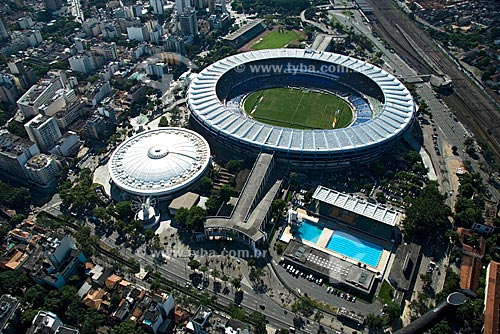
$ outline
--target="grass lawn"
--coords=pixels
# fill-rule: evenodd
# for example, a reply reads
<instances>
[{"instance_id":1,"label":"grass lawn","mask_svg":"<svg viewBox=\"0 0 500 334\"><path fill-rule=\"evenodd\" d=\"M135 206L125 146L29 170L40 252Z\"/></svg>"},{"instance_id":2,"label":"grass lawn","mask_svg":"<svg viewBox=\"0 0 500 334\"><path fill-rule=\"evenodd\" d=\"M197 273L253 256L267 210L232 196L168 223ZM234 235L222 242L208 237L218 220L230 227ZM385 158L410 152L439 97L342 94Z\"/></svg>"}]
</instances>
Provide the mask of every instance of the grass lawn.
<instances>
[{"instance_id":1,"label":"grass lawn","mask_svg":"<svg viewBox=\"0 0 500 334\"><path fill-rule=\"evenodd\" d=\"M258 50L274 48L279 48L283 47L289 43L295 41L299 41L303 39L303 36L299 32L295 31L289 31L287 30L281 31L277 29L272 31L260 39L252 45L252 50Z\"/></svg>"},{"instance_id":2,"label":"grass lawn","mask_svg":"<svg viewBox=\"0 0 500 334\"><path fill-rule=\"evenodd\" d=\"M332 129L334 119L336 119L335 128L341 128L347 126L352 120L352 112L350 106L341 98L331 94L306 90L302 90L289 88L272 88L251 93L244 101L244 106L245 112L255 119L263 123L284 127L302 129Z\"/></svg>"},{"instance_id":3,"label":"grass lawn","mask_svg":"<svg viewBox=\"0 0 500 334\"><path fill-rule=\"evenodd\" d=\"M379 294L378 298L383 304L387 304L391 303L394 296L394 290L386 280L383 280L383 281Z\"/></svg>"}]
</instances>

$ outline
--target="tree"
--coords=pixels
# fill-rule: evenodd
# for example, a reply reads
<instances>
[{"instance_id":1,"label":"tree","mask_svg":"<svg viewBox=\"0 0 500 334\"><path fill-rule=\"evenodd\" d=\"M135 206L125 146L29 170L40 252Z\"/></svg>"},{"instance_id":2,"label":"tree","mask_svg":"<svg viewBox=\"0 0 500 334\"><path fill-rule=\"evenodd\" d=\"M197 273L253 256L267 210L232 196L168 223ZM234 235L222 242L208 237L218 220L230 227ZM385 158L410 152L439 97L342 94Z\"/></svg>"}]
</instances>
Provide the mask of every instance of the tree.
<instances>
[{"instance_id":1,"label":"tree","mask_svg":"<svg viewBox=\"0 0 500 334\"><path fill-rule=\"evenodd\" d=\"M0 273L0 282L2 282L0 285L0 295L5 294L10 294L16 296L20 296L24 294L22 290L30 281L27 275L19 271L6 271Z\"/></svg>"},{"instance_id":2,"label":"tree","mask_svg":"<svg viewBox=\"0 0 500 334\"><path fill-rule=\"evenodd\" d=\"M210 178L206 176L201 178L198 184L198 187L201 193L203 194L207 194L209 193L213 186L213 180Z\"/></svg>"},{"instance_id":3,"label":"tree","mask_svg":"<svg viewBox=\"0 0 500 334\"><path fill-rule=\"evenodd\" d=\"M451 210L445 203L446 196L442 195L439 191L436 182L429 182L428 184L415 199L412 200L411 205L406 211L406 216L403 222L403 229L405 234L410 236L426 234L430 231L442 228L449 224L448 216L451 214Z\"/></svg>"},{"instance_id":4,"label":"tree","mask_svg":"<svg viewBox=\"0 0 500 334\"><path fill-rule=\"evenodd\" d=\"M254 324L254 326L255 334L265 334L267 333L266 326L266 318L261 312L257 311L253 311L250 315L250 319Z\"/></svg>"},{"instance_id":5,"label":"tree","mask_svg":"<svg viewBox=\"0 0 500 334\"><path fill-rule=\"evenodd\" d=\"M178 209L177 209L174 217L175 221L180 225L183 226L187 225L187 222L189 218L189 209L182 207Z\"/></svg>"},{"instance_id":6,"label":"tree","mask_svg":"<svg viewBox=\"0 0 500 334\"><path fill-rule=\"evenodd\" d=\"M380 316L369 313L366 319L366 323L367 327L371 329L376 330L382 329L383 323L383 318Z\"/></svg>"},{"instance_id":7,"label":"tree","mask_svg":"<svg viewBox=\"0 0 500 334\"><path fill-rule=\"evenodd\" d=\"M122 322L121 322L112 329L111 333L114 334L145 334L144 330L140 328L136 327L134 323L126 321Z\"/></svg>"},{"instance_id":8,"label":"tree","mask_svg":"<svg viewBox=\"0 0 500 334\"><path fill-rule=\"evenodd\" d=\"M115 204L115 211L119 218L125 220L129 219L133 216L133 212L131 208L131 203L128 201L121 201Z\"/></svg>"},{"instance_id":9,"label":"tree","mask_svg":"<svg viewBox=\"0 0 500 334\"><path fill-rule=\"evenodd\" d=\"M193 271L197 269L201 266L201 263L199 261L192 259L194 260L190 260L187 264Z\"/></svg>"},{"instance_id":10,"label":"tree","mask_svg":"<svg viewBox=\"0 0 500 334\"><path fill-rule=\"evenodd\" d=\"M234 277L231 281L231 285L237 290L239 290L241 286L241 279L237 277Z\"/></svg>"},{"instance_id":11,"label":"tree","mask_svg":"<svg viewBox=\"0 0 500 334\"><path fill-rule=\"evenodd\" d=\"M243 160L231 160L227 162L224 167L228 170L233 173L240 171L243 165Z\"/></svg>"},{"instance_id":12,"label":"tree","mask_svg":"<svg viewBox=\"0 0 500 334\"><path fill-rule=\"evenodd\" d=\"M163 116L160 119L159 123L158 124L159 127L168 127L169 125L167 117Z\"/></svg>"},{"instance_id":13,"label":"tree","mask_svg":"<svg viewBox=\"0 0 500 334\"><path fill-rule=\"evenodd\" d=\"M221 202L222 203L226 203L229 201L230 197L235 195L235 192L233 187L228 184L224 184L219 190L219 198Z\"/></svg>"},{"instance_id":14,"label":"tree","mask_svg":"<svg viewBox=\"0 0 500 334\"><path fill-rule=\"evenodd\" d=\"M314 321L318 322L319 324L321 320L322 319L324 318L324 314L320 311L318 310L314 315Z\"/></svg>"},{"instance_id":15,"label":"tree","mask_svg":"<svg viewBox=\"0 0 500 334\"><path fill-rule=\"evenodd\" d=\"M430 331L431 334L449 334L453 333L452 329L451 328L446 320L442 320L434 326L433 327Z\"/></svg>"},{"instance_id":16,"label":"tree","mask_svg":"<svg viewBox=\"0 0 500 334\"><path fill-rule=\"evenodd\" d=\"M398 304L394 302L390 302L392 303L388 303L386 309L385 307L385 311L389 320L389 322L393 322L398 319L399 319L401 310Z\"/></svg>"}]
</instances>

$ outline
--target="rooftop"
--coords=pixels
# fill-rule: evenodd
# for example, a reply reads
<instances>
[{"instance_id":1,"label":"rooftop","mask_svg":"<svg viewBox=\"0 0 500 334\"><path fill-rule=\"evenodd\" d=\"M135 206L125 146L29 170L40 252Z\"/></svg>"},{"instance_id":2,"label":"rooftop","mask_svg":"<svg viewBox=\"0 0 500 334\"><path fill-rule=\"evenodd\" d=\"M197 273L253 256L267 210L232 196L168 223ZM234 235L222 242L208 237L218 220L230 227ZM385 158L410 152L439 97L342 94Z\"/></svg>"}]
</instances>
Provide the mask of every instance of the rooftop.
<instances>
[{"instance_id":1,"label":"rooftop","mask_svg":"<svg viewBox=\"0 0 500 334\"><path fill-rule=\"evenodd\" d=\"M265 235L261 228L262 222L281 184L281 180L277 180L270 190L265 194L263 199L256 205L257 196L259 196L259 189L264 181L273 160L273 156L262 152L258 157L247 180L243 189L230 217L211 217L207 219L204 225L205 229L210 228L229 227L237 230L245 234L255 241L262 239Z\"/></svg>"},{"instance_id":2,"label":"rooftop","mask_svg":"<svg viewBox=\"0 0 500 334\"><path fill-rule=\"evenodd\" d=\"M170 204L168 208L172 210L176 210L180 208L186 208L188 209L192 207L197 204L200 198L201 197L197 194L190 192L188 192L174 199Z\"/></svg>"},{"instance_id":3,"label":"rooftop","mask_svg":"<svg viewBox=\"0 0 500 334\"><path fill-rule=\"evenodd\" d=\"M235 40L239 37L244 34L258 25L263 23L265 21L262 19L256 19L258 20L251 21L246 24L242 26L238 29L230 34L224 37L224 39L231 41Z\"/></svg>"},{"instance_id":4,"label":"rooftop","mask_svg":"<svg viewBox=\"0 0 500 334\"><path fill-rule=\"evenodd\" d=\"M499 330L500 326L499 322L500 302L500 263L491 260L487 270L485 298L484 319L484 326L483 330L484 334L497 334Z\"/></svg>"},{"instance_id":5,"label":"rooftop","mask_svg":"<svg viewBox=\"0 0 500 334\"><path fill-rule=\"evenodd\" d=\"M385 224L387 225L394 226L398 223L401 218L399 213L382 205L373 204L348 194L342 193L322 186L318 186L314 193L312 198L331 205L357 214Z\"/></svg>"},{"instance_id":6,"label":"rooftop","mask_svg":"<svg viewBox=\"0 0 500 334\"><path fill-rule=\"evenodd\" d=\"M192 183L205 172L209 165L210 159L210 147L204 138L196 132L182 128L161 128L143 132L132 137L123 142L113 153L110 159L109 168L110 175L114 183L121 189L137 195L164 195L181 189Z\"/></svg>"}]
</instances>

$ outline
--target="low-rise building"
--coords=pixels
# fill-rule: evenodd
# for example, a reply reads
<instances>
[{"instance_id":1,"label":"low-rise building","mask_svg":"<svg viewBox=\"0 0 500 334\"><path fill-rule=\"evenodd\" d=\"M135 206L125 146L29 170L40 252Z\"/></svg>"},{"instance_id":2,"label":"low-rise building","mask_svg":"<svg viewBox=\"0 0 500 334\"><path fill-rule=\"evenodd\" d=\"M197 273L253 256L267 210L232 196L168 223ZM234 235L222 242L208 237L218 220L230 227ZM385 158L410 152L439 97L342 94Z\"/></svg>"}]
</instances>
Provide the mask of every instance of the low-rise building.
<instances>
[{"instance_id":1,"label":"low-rise building","mask_svg":"<svg viewBox=\"0 0 500 334\"><path fill-rule=\"evenodd\" d=\"M56 288L60 288L66 284L70 277L78 272L79 268L83 268L86 259L83 253L77 249L72 240L67 236L62 237L57 235L53 235L45 238L41 244L39 244L31 256L23 265L24 271L25 269L35 282Z\"/></svg>"},{"instance_id":2,"label":"low-rise building","mask_svg":"<svg viewBox=\"0 0 500 334\"><path fill-rule=\"evenodd\" d=\"M28 329L27 334L79 334L78 330L65 325L57 315L51 312L43 311L39 311L35 317L32 322L32 326Z\"/></svg>"}]
</instances>

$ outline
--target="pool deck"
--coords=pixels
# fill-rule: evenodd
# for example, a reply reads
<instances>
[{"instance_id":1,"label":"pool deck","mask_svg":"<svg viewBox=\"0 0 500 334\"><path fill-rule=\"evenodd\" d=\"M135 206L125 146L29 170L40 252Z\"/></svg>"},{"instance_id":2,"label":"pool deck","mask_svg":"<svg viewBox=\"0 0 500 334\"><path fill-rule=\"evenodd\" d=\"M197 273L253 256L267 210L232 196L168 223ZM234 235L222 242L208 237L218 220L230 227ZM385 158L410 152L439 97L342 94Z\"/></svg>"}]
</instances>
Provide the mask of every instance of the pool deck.
<instances>
[{"instance_id":1,"label":"pool deck","mask_svg":"<svg viewBox=\"0 0 500 334\"><path fill-rule=\"evenodd\" d=\"M330 229L325 227L322 232L317 242L316 241L316 245L323 248L327 248L327 245L334 232L334 231Z\"/></svg>"},{"instance_id":2,"label":"pool deck","mask_svg":"<svg viewBox=\"0 0 500 334\"><path fill-rule=\"evenodd\" d=\"M325 227L319 238L316 244L306 240L297 240L300 242L310 247L315 248L321 251L337 258L350 264L357 266L360 261L353 259L342 254L336 252L326 247L327 244L334 232L332 229ZM381 254L376 267L370 266L362 262L362 266L368 270L374 273L384 273L386 268L387 262L391 254L390 250L388 250L384 247ZM290 226L286 226L280 239L280 240L286 243L290 243L290 240L294 239ZM345 229L340 229L344 232L357 236L364 238L362 234L358 233L354 233L354 231Z\"/></svg>"}]
</instances>

